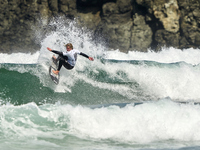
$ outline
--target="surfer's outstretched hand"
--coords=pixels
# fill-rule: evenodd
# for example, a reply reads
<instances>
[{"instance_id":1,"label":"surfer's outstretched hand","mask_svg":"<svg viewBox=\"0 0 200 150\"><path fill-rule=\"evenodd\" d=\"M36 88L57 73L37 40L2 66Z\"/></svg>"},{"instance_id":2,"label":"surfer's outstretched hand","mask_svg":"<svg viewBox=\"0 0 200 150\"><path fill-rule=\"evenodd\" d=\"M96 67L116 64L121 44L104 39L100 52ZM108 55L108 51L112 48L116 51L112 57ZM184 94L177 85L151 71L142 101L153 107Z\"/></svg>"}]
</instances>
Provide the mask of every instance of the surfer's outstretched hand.
<instances>
[{"instance_id":1,"label":"surfer's outstretched hand","mask_svg":"<svg viewBox=\"0 0 200 150\"><path fill-rule=\"evenodd\" d=\"M91 61L93 61L95 60L91 57L87 58Z\"/></svg>"},{"instance_id":2,"label":"surfer's outstretched hand","mask_svg":"<svg viewBox=\"0 0 200 150\"><path fill-rule=\"evenodd\" d=\"M47 50L52 51L52 49L48 47L47 46Z\"/></svg>"}]
</instances>

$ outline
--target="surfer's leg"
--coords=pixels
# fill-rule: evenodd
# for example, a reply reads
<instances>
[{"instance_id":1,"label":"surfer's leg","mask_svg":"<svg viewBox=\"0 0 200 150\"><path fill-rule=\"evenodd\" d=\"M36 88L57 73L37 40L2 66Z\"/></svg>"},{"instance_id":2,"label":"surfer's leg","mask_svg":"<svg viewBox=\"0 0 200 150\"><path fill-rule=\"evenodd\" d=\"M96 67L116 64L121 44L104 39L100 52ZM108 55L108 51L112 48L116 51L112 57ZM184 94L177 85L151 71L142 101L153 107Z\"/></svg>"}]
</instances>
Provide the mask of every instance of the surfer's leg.
<instances>
[{"instance_id":1,"label":"surfer's leg","mask_svg":"<svg viewBox=\"0 0 200 150\"><path fill-rule=\"evenodd\" d=\"M71 66L66 60L63 64L63 65L66 69L70 70L74 68L74 66Z\"/></svg>"},{"instance_id":2,"label":"surfer's leg","mask_svg":"<svg viewBox=\"0 0 200 150\"><path fill-rule=\"evenodd\" d=\"M60 70L63 64L64 60L63 59L59 59L59 62L57 71L61 71Z\"/></svg>"},{"instance_id":3,"label":"surfer's leg","mask_svg":"<svg viewBox=\"0 0 200 150\"><path fill-rule=\"evenodd\" d=\"M62 57L58 56L57 59L55 55L53 55L52 58L53 62L57 63L61 58L62 60Z\"/></svg>"},{"instance_id":4,"label":"surfer's leg","mask_svg":"<svg viewBox=\"0 0 200 150\"><path fill-rule=\"evenodd\" d=\"M66 69L70 70L74 68L74 66L72 66L65 60L61 57L58 57L57 60L59 59L58 69L56 71L52 71L56 74L58 74L60 70L62 67L63 65Z\"/></svg>"},{"instance_id":5,"label":"surfer's leg","mask_svg":"<svg viewBox=\"0 0 200 150\"><path fill-rule=\"evenodd\" d=\"M65 60L63 58L59 57L58 59L57 57L57 62L59 60L58 68L55 72L53 69L53 71L54 74L58 74L60 70L65 62Z\"/></svg>"},{"instance_id":6,"label":"surfer's leg","mask_svg":"<svg viewBox=\"0 0 200 150\"><path fill-rule=\"evenodd\" d=\"M52 56L52 57L55 61L57 59L55 55Z\"/></svg>"}]
</instances>

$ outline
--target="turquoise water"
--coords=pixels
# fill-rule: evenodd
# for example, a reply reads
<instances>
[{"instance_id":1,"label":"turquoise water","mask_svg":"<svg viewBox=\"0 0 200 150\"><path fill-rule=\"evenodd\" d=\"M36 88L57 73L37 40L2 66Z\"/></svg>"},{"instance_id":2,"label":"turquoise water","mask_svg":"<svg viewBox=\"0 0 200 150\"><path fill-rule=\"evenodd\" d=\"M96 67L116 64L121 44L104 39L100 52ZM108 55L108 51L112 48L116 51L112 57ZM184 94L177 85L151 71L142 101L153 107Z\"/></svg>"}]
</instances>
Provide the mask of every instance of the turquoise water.
<instances>
[{"instance_id":1,"label":"turquoise water","mask_svg":"<svg viewBox=\"0 0 200 150\"><path fill-rule=\"evenodd\" d=\"M73 23L59 27L59 23L49 25L57 26L57 29L41 40L42 48L34 54L24 54L20 53L6 54L0 54L0 100L0 148L6 150L16 150L31 149L52 150L57 149L64 150L68 149L101 150L106 150L111 149L122 150L139 149L143 150L152 149L180 149L188 150L199 149L200 143L200 93L199 95L200 87L200 53L199 49L188 49L183 51L173 48L163 48L162 52L156 53L150 51L146 53L136 52L122 53L117 50L107 51L107 48L100 44L94 43L89 34L75 27ZM66 41L73 42L75 48L95 58L94 63L79 55L76 67L70 71L62 68L60 74L60 82L57 86L52 82L48 74L48 70L50 59L53 54L46 50L46 47L64 51L63 45Z\"/></svg>"},{"instance_id":2,"label":"turquoise water","mask_svg":"<svg viewBox=\"0 0 200 150\"><path fill-rule=\"evenodd\" d=\"M73 83L68 87L66 82L63 83L61 78L61 85L56 86L51 80L47 73L41 71L43 67L39 64L1 64L0 73L0 87L1 111L0 144L3 149L100 149L179 149L183 147L190 149L198 148L200 138L199 134L200 112L199 99L198 94L193 93L194 99L190 94L190 99L179 98L171 99L170 97L187 97L188 93L181 93L183 82L187 85L193 84L192 88L197 84L198 80L194 82L187 77L187 81L181 80L176 86L174 90L178 89L176 94L172 93L167 97L159 97L159 93L164 94L162 89L155 95L150 95L149 88L145 89L144 83L139 80L130 78L127 72L119 71L114 75L109 73L102 69L96 72L87 69L83 70L75 70L76 78ZM107 61L102 65L125 65L135 67L139 70L146 69L152 73L152 70L160 72L168 72L170 76L171 72L173 76L186 68L190 70L189 74L193 74L193 78L196 73L200 73L199 66L184 63L164 64L154 62L155 65L146 63L136 64ZM160 81L165 79L158 75L159 80L154 80L150 90L154 91L165 81ZM189 86L185 87L189 93L194 91ZM171 82L167 85L163 86L166 90L168 85L172 89ZM62 86L66 86L64 92ZM78 80L79 76L83 78ZM176 80L179 78L175 76Z\"/></svg>"}]
</instances>

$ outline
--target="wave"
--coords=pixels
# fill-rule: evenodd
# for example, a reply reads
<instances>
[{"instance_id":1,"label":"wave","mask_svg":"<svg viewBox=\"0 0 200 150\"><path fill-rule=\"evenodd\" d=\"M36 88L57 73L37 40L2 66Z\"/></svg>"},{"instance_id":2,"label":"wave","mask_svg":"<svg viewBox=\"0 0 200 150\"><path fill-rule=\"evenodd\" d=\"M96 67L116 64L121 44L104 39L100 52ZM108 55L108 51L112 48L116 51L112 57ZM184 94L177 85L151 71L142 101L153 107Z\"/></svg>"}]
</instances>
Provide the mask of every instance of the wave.
<instances>
[{"instance_id":1,"label":"wave","mask_svg":"<svg viewBox=\"0 0 200 150\"><path fill-rule=\"evenodd\" d=\"M33 54L14 53L12 54L0 54L3 59L0 60L1 78L2 81L7 78L6 82L2 82L1 87L2 85L1 95L6 94L5 90L14 91L15 85L25 86L21 83L27 82L25 83L30 86L35 86L38 95L46 95L47 101L51 101L50 98L53 94L57 96L53 101L53 102L61 100L74 103L89 104L141 101L156 100L161 98L168 97L178 101L199 101L200 97L198 92L200 88L200 81L199 77L200 71L199 67L200 61L200 51L197 49L192 49L181 50L173 48L163 48L162 51L156 53L150 50L146 53L140 52L130 51L126 54L118 51L119 50L108 51L106 47L101 42L93 41L91 34L83 29L77 27L76 22L63 22L62 20L59 22L51 22L49 25L52 30L41 42L41 50ZM46 46L56 50L65 51L64 44L70 42L75 46L73 47L95 58L94 62L89 61L79 55L77 63L74 69L70 71L63 68L61 70L60 82L58 86L54 85L49 78L48 71L50 60L52 53L46 50ZM24 101L31 102L44 101L46 96L42 97L37 100L30 99ZM25 93L31 93L32 88L26 88ZM8 99L13 96L11 91ZM40 88L45 90L39 90ZM32 79L36 82L30 80Z\"/></svg>"},{"instance_id":2,"label":"wave","mask_svg":"<svg viewBox=\"0 0 200 150\"><path fill-rule=\"evenodd\" d=\"M162 51L156 53L150 50L146 53L131 51L127 54L123 53L118 50L109 50L101 43L97 41L93 41L91 35L83 29L77 28L74 22L51 22L49 26L55 27L41 42L41 49L34 54L26 53L0 54L0 99L0 137L1 141L0 146L6 149L12 140L12 145L26 145L26 149L36 148L47 149L73 149L81 146L84 149L98 149L106 146L107 150L114 147L117 149L129 149L167 148L172 149L180 147L199 145L200 136L199 132L200 112L199 105L200 97L199 93L200 87L200 53L199 49L192 49L181 50L173 48L163 48ZM48 70L52 53L46 50L46 46L56 50L65 51L63 46L66 42L72 42L75 48L95 58L94 63L80 56L74 69L70 71L62 68L60 72L60 81L59 85L55 85L51 80L48 74Z\"/></svg>"},{"instance_id":3,"label":"wave","mask_svg":"<svg viewBox=\"0 0 200 150\"><path fill-rule=\"evenodd\" d=\"M170 48L164 47L161 50L161 51L156 52L150 49L146 53L134 51L130 51L126 54L127 53L123 53L118 50L110 51L106 51L105 55L104 53L104 57L105 59L118 60L122 61L125 60L125 61L132 60L143 61L147 61L151 62L152 61L160 63L168 64L169 62L170 64L173 63L184 62L188 64L195 65L196 65L200 64L200 58L199 60L200 53L199 49L195 49L191 48L182 50L171 47Z\"/></svg>"},{"instance_id":4,"label":"wave","mask_svg":"<svg viewBox=\"0 0 200 150\"><path fill-rule=\"evenodd\" d=\"M177 101L199 101L199 78L198 78L200 71L199 65L194 66L183 62L166 64L156 62L128 60L130 61L122 61L110 60L102 63L101 59L97 60L98 65L92 68L86 65L85 68L76 68L70 72L63 69L61 73L60 84L56 86L51 80L48 74L48 64L45 71L44 65L38 64L0 64L0 70L1 74L0 78L1 82L1 88L0 97L4 99L4 102L10 101L14 104L22 104L30 102L34 102L38 104L47 102L54 103L57 101L61 101L65 103L84 104L104 104L124 102L140 102L159 99L165 97L169 97Z\"/></svg>"},{"instance_id":5,"label":"wave","mask_svg":"<svg viewBox=\"0 0 200 150\"><path fill-rule=\"evenodd\" d=\"M29 103L21 106L5 105L0 107L1 113L1 122L0 131L7 139L38 139L38 141L49 141L53 142L52 139L57 139L69 146L73 139L77 136L76 142L80 141L80 139L91 139L99 141L104 140L109 140L115 142L130 144L142 144L146 143L148 148L148 143L172 140L175 141L171 146L178 145L178 146L183 145L187 142L194 142L200 140L199 131L199 116L200 114L199 105L175 103L168 99L163 99L156 102L149 102L138 105L130 104L120 108L119 106L115 105L99 108L91 108L87 106L80 106L82 105L73 106L68 104L60 105L60 103L53 104L46 104L38 106L34 103ZM69 141L67 137L71 137ZM163 144L159 143L160 147Z\"/></svg>"}]
</instances>

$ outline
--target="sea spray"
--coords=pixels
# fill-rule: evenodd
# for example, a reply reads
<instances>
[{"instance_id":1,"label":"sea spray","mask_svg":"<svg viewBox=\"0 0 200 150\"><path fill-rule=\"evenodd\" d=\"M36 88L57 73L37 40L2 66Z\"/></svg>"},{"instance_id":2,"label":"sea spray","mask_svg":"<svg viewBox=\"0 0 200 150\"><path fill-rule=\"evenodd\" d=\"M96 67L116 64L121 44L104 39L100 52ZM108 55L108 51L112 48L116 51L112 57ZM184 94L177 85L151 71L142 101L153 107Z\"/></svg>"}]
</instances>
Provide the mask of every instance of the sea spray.
<instances>
[{"instance_id":1,"label":"sea spray","mask_svg":"<svg viewBox=\"0 0 200 150\"><path fill-rule=\"evenodd\" d=\"M50 26L54 28L41 42L41 50L33 54L16 53L10 54L0 54L0 91L0 147L3 149L39 149L43 150L56 149L64 150L69 149L118 149L122 150L133 149L199 149L200 142L199 131L200 116L199 95L200 53L199 49L189 49L181 50L174 48L167 48L163 47L162 51L156 53L150 50L146 53L131 51L127 54L117 51L119 50L108 51L104 45L92 40L89 32L76 26L75 22L51 22ZM63 68L61 70L61 82L58 86L53 83L49 77L48 72L49 64L52 54L51 52L47 51L46 46L56 50L65 51L65 47L62 45L71 41L75 48L95 58L96 59L92 62L80 56L74 69L70 71Z\"/></svg>"},{"instance_id":2,"label":"sea spray","mask_svg":"<svg viewBox=\"0 0 200 150\"><path fill-rule=\"evenodd\" d=\"M1 54L2 58L6 58L1 60L1 67L12 71L13 70L23 73L28 72L37 77L38 77L43 86L51 88L53 91L63 93L72 93L78 85L77 84L82 84L89 85L91 90L93 86L96 89L110 90L108 91L119 94L130 102L134 100L138 101L148 100L150 99L155 100L159 98L167 97L167 96L177 100L190 100L199 101L200 99L198 92L200 88L199 74L200 52L198 49L179 50L174 48L163 48L161 52L156 53L152 51L146 53L131 51L127 54L118 51L118 50L108 52L106 47L100 44L96 45L96 42L92 41L90 33L76 27L75 22L65 23L61 22L53 22L49 25L55 26L55 30L48 34L41 43L41 50L34 54L25 54L21 53L15 54ZM53 85L48 75L48 71L50 60L52 56L51 52L47 51L47 47L61 51L65 51L64 43L71 42L75 48L95 58L96 59L92 62L80 56L78 58L77 63L74 69L69 71L62 67L60 74L61 74L60 83L58 86ZM5 63L24 64L37 63L37 67L21 66L16 66L4 65ZM113 59L117 60L116 63L110 62L102 63L102 59ZM120 60L127 60L131 61L138 60L138 64L126 62L120 62ZM91 91L91 93L97 94L95 91Z\"/></svg>"}]
</instances>

